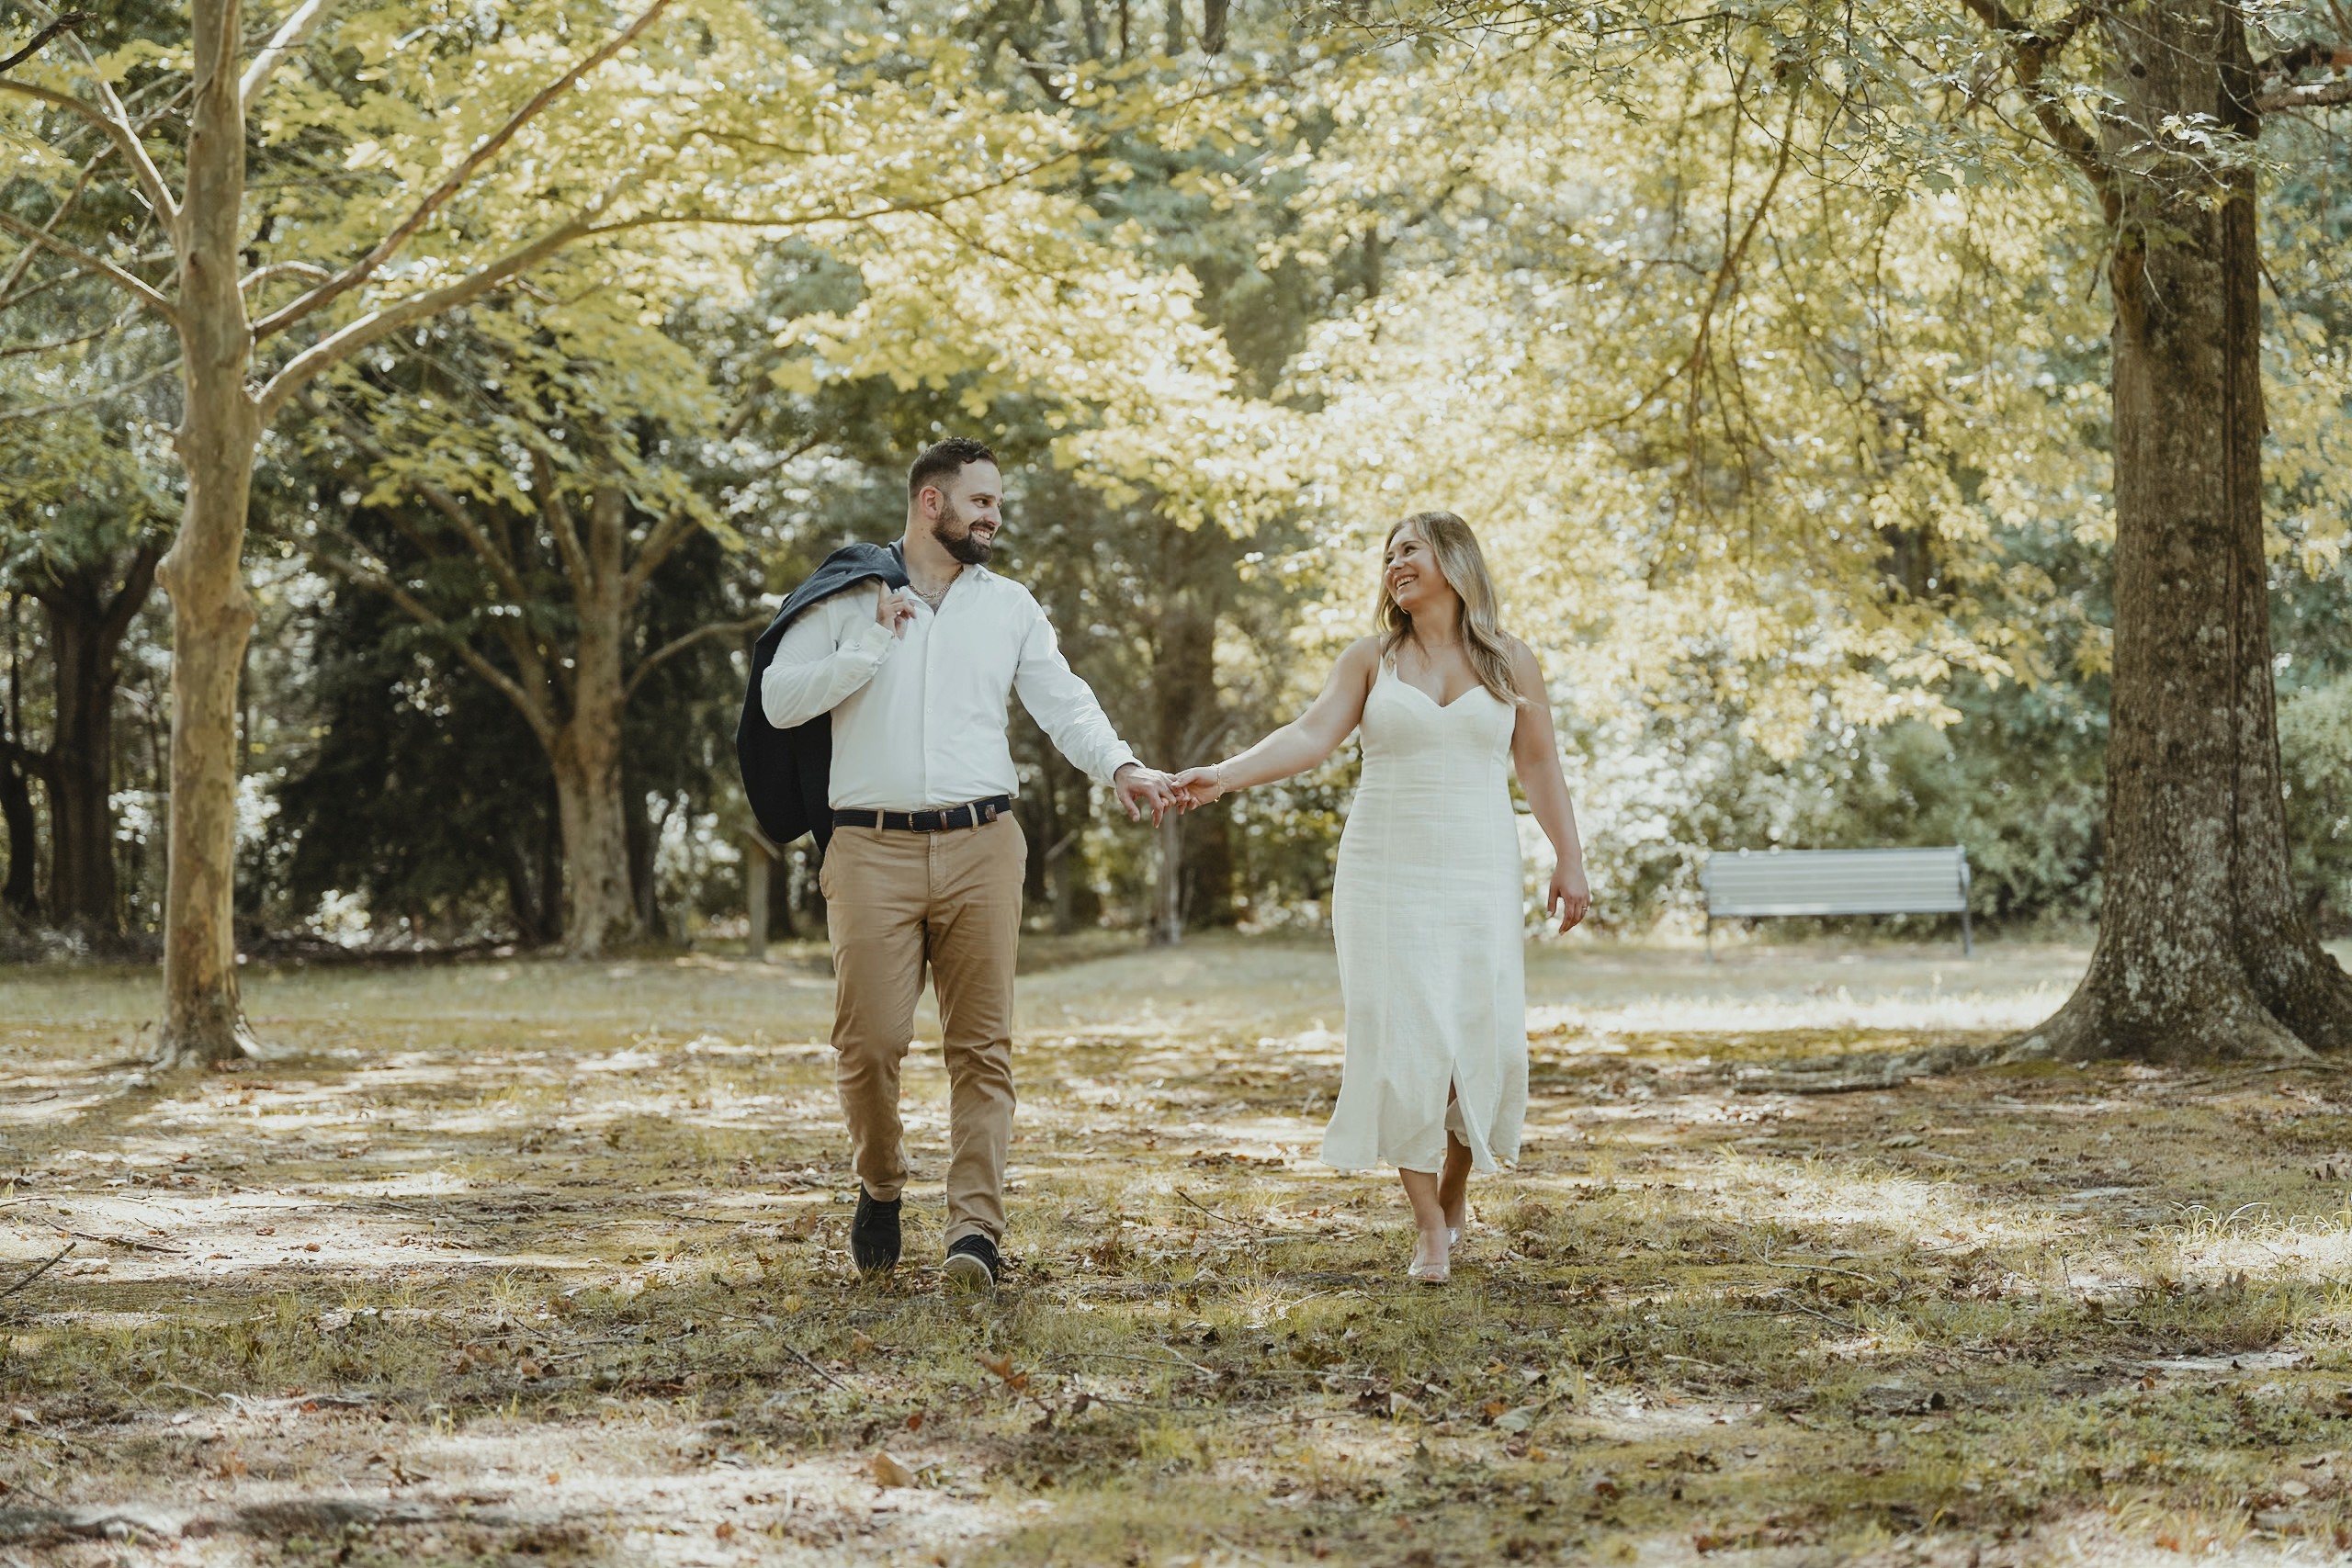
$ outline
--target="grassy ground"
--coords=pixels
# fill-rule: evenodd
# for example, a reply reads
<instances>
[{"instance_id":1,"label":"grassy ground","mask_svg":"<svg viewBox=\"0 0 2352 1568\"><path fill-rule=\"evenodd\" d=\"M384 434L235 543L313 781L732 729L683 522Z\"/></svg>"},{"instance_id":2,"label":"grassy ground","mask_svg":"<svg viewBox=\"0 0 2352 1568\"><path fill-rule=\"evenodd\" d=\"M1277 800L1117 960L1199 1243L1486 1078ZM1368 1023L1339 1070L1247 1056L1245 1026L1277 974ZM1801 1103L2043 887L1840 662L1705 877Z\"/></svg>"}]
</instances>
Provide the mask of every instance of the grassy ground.
<instances>
[{"instance_id":1,"label":"grassy ground","mask_svg":"<svg viewBox=\"0 0 2352 1568\"><path fill-rule=\"evenodd\" d=\"M0 1291L71 1248L0 1303L0 1563L943 1563L2029 1562L2339 1560L2352 1539L2352 1100L2337 1071L1997 1070L1851 1097L1744 1093L1742 1072L1772 1057L1987 1036L2045 1013L2084 960L2066 947L1738 950L1725 963L1575 942L1532 949L1533 1097L1523 1163L1473 1192L1476 1223L1447 1290L1408 1286L1406 1213L1392 1179L1334 1175L1313 1159L1340 1073L1329 953L1310 943L1220 941L1168 953L1033 950L1023 984L1011 1286L992 1306L962 1309L936 1296L937 1185L914 1189L909 1268L876 1286L846 1266L847 1176L823 1041L831 985L819 956L254 973L248 1006L282 1057L250 1070L148 1083L130 1064L149 1038L156 983L145 972L0 972ZM941 1169L945 1085L934 1054L910 1063L910 1134L921 1170Z\"/></svg>"}]
</instances>

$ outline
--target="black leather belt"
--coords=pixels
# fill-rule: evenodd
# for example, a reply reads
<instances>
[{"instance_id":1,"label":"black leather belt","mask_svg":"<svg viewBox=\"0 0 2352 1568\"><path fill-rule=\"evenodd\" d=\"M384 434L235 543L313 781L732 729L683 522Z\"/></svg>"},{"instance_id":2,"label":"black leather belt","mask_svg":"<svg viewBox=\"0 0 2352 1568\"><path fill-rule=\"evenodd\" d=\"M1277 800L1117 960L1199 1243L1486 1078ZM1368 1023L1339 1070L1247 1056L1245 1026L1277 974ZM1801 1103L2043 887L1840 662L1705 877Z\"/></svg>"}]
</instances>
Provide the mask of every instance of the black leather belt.
<instances>
[{"instance_id":1,"label":"black leather belt","mask_svg":"<svg viewBox=\"0 0 2352 1568\"><path fill-rule=\"evenodd\" d=\"M831 813L834 827L855 827L927 832L973 828L992 822L1012 809L1012 801L1010 795L999 795L950 807L912 811L898 811L837 808Z\"/></svg>"}]
</instances>

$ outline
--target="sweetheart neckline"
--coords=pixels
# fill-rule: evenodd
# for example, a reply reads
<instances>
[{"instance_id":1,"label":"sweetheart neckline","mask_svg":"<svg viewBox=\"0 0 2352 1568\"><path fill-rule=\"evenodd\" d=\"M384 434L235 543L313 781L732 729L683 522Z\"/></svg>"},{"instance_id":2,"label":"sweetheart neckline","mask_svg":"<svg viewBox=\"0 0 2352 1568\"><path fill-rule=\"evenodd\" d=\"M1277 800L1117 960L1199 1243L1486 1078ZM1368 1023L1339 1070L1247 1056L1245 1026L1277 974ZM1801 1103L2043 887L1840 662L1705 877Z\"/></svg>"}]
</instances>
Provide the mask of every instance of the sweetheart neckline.
<instances>
[{"instance_id":1,"label":"sweetheart neckline","mask_svg":"<svg viewBox=\"0 0 2352 1568\"><path fill-rule=\"evenodd\" d=\"M1419 695L1430 704L1435 710L1441 712L1449 711L1476 692L1485 689L1482 682L1474 682L1472 685L1447 701L1439 700L1411 682L1405 680L1391 660L1386 666L1385 671L1396 683Z\"/></svg>"}]
</instances>

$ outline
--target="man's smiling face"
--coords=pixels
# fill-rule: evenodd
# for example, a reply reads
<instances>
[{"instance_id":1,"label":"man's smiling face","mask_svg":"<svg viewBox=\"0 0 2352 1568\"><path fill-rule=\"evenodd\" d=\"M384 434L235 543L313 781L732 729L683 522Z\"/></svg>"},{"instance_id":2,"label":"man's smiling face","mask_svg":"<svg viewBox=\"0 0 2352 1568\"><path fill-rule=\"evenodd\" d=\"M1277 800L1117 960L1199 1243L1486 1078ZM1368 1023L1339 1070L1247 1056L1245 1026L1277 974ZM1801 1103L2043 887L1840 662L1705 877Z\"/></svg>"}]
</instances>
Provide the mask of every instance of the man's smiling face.
<instances>
[{"instance_id":1,"label":"man's smiling face","mask_svg":"<svg viewBox=\"0 0 2352 1568\"><path fill-rule=\"evenodd\" d=\"M933 535L955 559L966 565L982 565L989 558L997 534L1001 526L1001 474L994 463L980 461L967 464L956 474L927 488L927 493L937 498L933 523Z\"/></svg>"}]
</instances>

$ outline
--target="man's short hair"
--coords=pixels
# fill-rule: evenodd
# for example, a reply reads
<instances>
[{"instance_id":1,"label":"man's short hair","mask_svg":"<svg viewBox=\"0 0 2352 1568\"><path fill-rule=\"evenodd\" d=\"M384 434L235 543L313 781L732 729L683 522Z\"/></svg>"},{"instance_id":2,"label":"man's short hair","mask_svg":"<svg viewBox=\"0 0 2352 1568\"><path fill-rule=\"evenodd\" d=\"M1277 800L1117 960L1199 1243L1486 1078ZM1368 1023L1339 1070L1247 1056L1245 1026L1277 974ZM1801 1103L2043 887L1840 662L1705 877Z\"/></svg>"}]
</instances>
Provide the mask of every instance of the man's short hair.
<instances>
[{"instance_id":1,"label":"man's short hair","mask_svg":"<svg viewBox=\"0 0 2352 1568\"><path fill-rule=\"evenodd\" d=\"M976 462L998 463L994 452L983 443L967 437L953 437L937 442L924 449L913 463L909 475L909 497L913 501L926 486L943 486L942 481L950 480L964 468Z\"/></svg>"}]
</instances>

